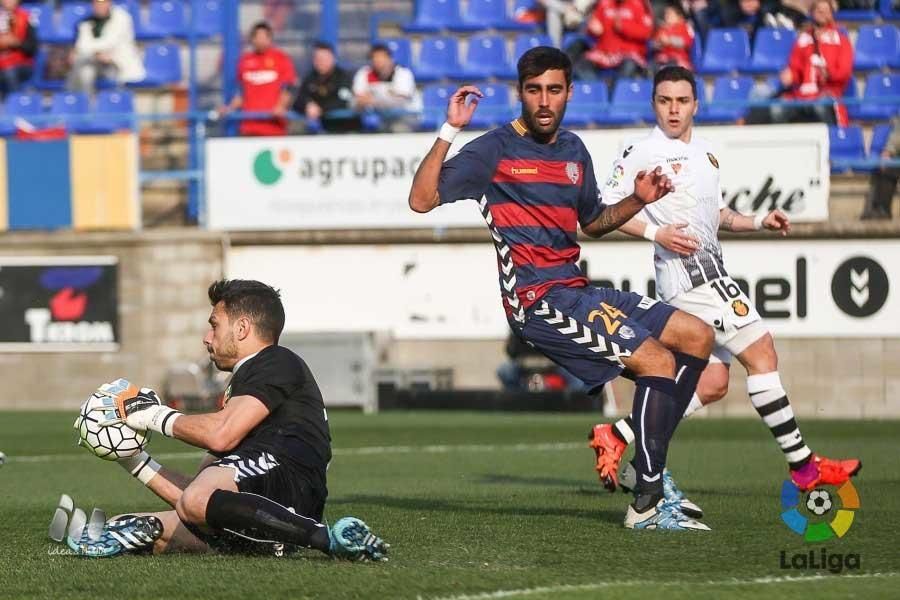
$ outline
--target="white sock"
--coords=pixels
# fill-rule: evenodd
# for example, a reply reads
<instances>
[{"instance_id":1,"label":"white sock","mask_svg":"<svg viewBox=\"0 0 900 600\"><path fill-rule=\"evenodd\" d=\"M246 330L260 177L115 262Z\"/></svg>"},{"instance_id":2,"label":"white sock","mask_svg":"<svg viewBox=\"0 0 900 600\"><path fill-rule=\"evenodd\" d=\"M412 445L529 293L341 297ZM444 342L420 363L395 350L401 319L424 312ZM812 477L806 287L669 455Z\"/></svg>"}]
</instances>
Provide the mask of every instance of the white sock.
<instances>
[{"instance_id":1,"label":"white sock","mask_svg":"<svg viewBox=\"0 0 900 600\"><path fill-rule=\"evenodd\" d=\"M699 410L704 407L704 406L696 392L692 397L690 402L685 411L682 418L687 418L695 412Z\"/></svg>"},{"instance_id":2,"label":"white sock","mask_svg":"<svg viewBox=\"0 0 900 600\"><path fill-rule=\"evenodd\" d=\"M791 468L796 468L804 463L811 454L811 450L806 446L798 427L790 404L777 372L772 372L763 374L749 375L747 379L747 387L751 402L758 413L775 438Z\"/></svg>"}]
</instances>

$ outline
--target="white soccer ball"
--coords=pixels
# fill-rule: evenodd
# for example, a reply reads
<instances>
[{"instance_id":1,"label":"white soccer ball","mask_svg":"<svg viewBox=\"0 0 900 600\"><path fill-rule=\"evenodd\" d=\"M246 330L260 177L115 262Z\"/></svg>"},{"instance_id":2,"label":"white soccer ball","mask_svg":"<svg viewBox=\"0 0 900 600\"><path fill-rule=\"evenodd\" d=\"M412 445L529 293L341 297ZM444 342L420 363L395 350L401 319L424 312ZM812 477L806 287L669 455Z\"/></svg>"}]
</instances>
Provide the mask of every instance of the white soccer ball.
<instances>
[{"instance_id":1,"label":"white soccer ball","mask_svg":"<svg viewBox=\"0 0 900 600\"><path fill-rule=\"evenodd\" d=\"M92 412L102 400L102 394L95 392L82 406L74 426L79 432L79 444L100 458L111 461L136 455L142 450L149 438L150 432L137 431L122 423L104 427L99 426L99 412Z\"/></svg>"},{"instance_id":2,"label":"white soccer ball","mask_svg":"<svg viewBox=\"0 0 900 600\"><path fill-rule=\"evenodd\" d=\"M5 464L6 460L7 457L6 457L5 453L1 452L0 453L0 466L2 466Z\"/></svg>"},{"instance_id":3,"label":"white soccer ball","mask_svg":"<svg viewBox=\"0 0 900 600\"><path fill-rule=\"evenodd\" d=\"M809 511L816 515L821 516L828 512L832 508L832 503L829 492L821 488L811 491L807 500L807 507Z\"/></svg>"}]
</instances>

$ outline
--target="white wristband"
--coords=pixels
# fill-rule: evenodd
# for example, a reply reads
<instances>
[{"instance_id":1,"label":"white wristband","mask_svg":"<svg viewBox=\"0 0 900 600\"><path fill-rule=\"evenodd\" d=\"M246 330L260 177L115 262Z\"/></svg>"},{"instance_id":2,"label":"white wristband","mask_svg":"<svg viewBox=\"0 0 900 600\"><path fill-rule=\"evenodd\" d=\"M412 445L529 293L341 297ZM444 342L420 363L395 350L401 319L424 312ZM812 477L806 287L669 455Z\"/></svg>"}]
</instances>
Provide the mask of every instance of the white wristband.
<instances>
[{"instance_id":1,"label":"white wristband","mask_svg":"<svg viewBox=\"0 0 900 600\"><path fill-rule=\"evenodd\" d=\"M767 215L765 214L756 214L753 219L753 226L756 231L763 229L763 222Z\"/></svg>"},{"instance_id":2,"label":"white wristband","mask_svg":"<svg viewBox=\"0 0 900 600\"><path fill-rule=\"evenodd\" d=\"M659 229L659 226L653 224L647 223L643 233L643 237L648 240L655 242L656 240L656 235Z\"/></svg>"},{"instance_id":3,"label":"white wristband","mask_svg":"<svg viewBox=\"0 0 900 600\"><path fill-rule=\"evenodd\" d=\"M161 469L161 465L154 460L146 451L143 451L134 456L117 460L118 464L128 471L134 477L146 486L149 482Z\"/></svg>"},{"instance_id":4,"label":"white wristband","mask_svg":"<svg viewBox=\"0 0 900 600\"><path fill-rule=\"evenodd\" d=\"M461 128L455 127L446 122L444 122L439 131L438 138L452 144L456 136L461 130Z\"/></svg>"}]
</instances>

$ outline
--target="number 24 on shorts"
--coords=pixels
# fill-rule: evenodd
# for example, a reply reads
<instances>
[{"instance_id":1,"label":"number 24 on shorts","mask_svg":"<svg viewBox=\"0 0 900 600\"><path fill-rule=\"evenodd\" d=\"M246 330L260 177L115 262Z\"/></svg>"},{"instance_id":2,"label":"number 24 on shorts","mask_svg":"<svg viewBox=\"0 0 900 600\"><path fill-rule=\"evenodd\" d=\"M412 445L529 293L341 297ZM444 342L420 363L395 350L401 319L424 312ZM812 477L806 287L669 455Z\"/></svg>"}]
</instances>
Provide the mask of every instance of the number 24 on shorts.
<instances>
[{"instance_id":1,"label":"number 24 on shorts","mask_svg":"<svg viewBox=\"0 0 900 600\"><path fill-rule=\"evenodd\" d=\"M604 302L600 302L601 310L595 310L590 312L588 316L588 320L591 324L598 318L602 320L608 335L613 335L621 325L621 318L627 318L627 315L617 308L610 305Z\"/></svg>"}]
</instances>

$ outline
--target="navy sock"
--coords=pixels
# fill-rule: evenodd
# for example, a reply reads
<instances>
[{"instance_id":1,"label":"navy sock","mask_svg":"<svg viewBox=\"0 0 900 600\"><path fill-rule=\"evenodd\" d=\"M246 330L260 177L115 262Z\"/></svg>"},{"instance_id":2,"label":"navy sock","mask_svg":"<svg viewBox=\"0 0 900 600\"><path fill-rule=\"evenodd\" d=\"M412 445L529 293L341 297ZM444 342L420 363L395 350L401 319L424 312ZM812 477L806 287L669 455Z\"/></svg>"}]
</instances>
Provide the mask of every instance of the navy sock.
<instances>
[{"instance_id":1,"label":"navy sock","mask_svg":"<svg viewBox=\"0 0 900 600\"><path fill-rule=\"evenodd\" d=\"M674 398L676 387L674 380L664 377L639 377L636 381L636 387L632 415L633 428L635 433L635 456L633 462L637 476L635 492L639 497L647 495L662 496L662 472L665 467L668 444L675 425L680 417Z\"/></svg>"},{"instance_id":2,"label":"navy sock","mask_svg":"<svg viewBox=\"0 0 900 600\"><path fill-rule=\"evenodd\" d=\"M673 352L676 362L675 391L674 396L678 417L673 423L671 436L687 409L696 390L701 374L710 361L677 351Z\"/></svg>"},{"instance_id":3,"label":"navy sock","mask_svg":"<svg viewBox=\"0 0 900 600\"><path fill-rule=\"evenodd\" d=\"M228 532L257 541L292 544L298 546L317 549L328 554L330 543L327 526L309 518L294 513L278 503L255 494L217 490L210 496L206 510L206 521L210 527Z\"/></svg>"}]
</instances>

